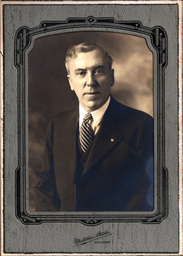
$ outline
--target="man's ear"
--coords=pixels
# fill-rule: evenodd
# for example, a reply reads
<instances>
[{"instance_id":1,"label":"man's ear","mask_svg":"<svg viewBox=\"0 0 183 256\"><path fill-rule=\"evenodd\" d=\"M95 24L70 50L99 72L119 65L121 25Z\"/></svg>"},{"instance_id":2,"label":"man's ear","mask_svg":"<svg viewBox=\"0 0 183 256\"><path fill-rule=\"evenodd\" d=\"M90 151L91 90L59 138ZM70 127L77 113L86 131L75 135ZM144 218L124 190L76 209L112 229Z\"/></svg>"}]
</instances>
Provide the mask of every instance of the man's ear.
<instances>
[{"instance_id":1,"label":"man's ear","mask_svg":"<svg viewBox=\"0 0 183 256\"><path fill-rule=\"evenodd\" d=\"M67 76L70 87L71 90L74 91L72 84L72 82L69 74L67 74Z\"/></svg>"},{"instance_id":2,"label":"man's ear","mask_svg":"<svg viewBox=\"0 0 183 256\"><path fill-rule=\"evenodd\" d=\"M114 69L111 69L111 86L113 86L114 82Z\"/></svg>"}]
</instances>

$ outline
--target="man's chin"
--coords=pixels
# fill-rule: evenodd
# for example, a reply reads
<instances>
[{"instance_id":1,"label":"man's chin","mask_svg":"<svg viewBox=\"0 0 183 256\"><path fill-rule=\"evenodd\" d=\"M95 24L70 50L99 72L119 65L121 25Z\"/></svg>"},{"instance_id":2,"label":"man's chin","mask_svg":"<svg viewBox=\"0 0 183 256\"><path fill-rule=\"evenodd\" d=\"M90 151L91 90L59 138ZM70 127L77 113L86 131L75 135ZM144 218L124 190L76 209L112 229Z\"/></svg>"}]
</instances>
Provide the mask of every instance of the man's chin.
<instances>
[{"instance_id":1,"label":"man's chin","mask_svg":"<svg viewBox=\"0 0 183 256\"><path fill-rule=\"evenodd\" d=\"M88 102L85 106L83 106L87 112L92 112L100 108L103 104L101 102L92 101Z\"/></svg>"}]
</instances>

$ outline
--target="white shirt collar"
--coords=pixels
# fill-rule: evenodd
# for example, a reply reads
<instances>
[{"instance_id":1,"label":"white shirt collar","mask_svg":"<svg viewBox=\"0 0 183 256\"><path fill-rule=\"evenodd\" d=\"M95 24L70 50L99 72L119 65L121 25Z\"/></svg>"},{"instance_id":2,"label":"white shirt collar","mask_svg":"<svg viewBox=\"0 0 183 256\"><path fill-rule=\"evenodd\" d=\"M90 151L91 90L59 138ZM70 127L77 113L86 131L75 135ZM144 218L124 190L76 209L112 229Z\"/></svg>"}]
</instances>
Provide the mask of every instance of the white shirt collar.
<instances>
[{"instance_id":1,"label":"white shirt collar","mask_svg":"<svg viewBox=\"0 0 183 256\"><path fill-rule=\"evenodd\" d=\"M98 109L92 112L91 112L93 119L92 128L95 129L100 123L104 114L108 107L110 102L111 97L109 95L109 97L105 104ZM84 117L87 112L79 103L79 127L80 127L83 121L83 119Z\"/></svg>"}]
</instances>

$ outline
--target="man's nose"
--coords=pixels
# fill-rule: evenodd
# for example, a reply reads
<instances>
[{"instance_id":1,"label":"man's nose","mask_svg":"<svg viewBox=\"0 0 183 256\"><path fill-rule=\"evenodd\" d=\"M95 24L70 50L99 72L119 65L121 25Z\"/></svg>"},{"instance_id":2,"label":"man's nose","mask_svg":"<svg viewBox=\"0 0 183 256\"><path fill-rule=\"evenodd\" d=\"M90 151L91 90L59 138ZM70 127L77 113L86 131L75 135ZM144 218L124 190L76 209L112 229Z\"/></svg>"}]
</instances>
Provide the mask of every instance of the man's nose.
<instances>
[{"instance_id":1,"label":"man's nose","mask_svg":"<svg viewBox=\"0 0 183 256\"><path fill-rule=\"evenodd\" d=\"M87 74L86 85L89 86L94 86L96 83L94 75L92 72L90 72Z\"/></svg>"}]
</instances>

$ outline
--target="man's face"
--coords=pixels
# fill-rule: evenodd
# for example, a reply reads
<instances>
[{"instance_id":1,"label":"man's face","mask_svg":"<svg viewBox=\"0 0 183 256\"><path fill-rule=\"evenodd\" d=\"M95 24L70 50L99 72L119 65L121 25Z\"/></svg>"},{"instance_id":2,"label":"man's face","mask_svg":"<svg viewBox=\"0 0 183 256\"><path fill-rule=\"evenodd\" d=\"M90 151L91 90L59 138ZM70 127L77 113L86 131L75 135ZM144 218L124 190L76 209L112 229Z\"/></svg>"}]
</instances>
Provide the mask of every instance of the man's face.
<instances>
[{"instance_id":1,"label":"man's face","mask_svg":"<svg viewBox=\"0 0 183 256\"><path fill-rule=\"evenodd\" d=\"M101 107L107 100L109 96L110 92L110 88L114 82L114 77L113 70L109 68L109 66L103 54L100 50L96 49L90 52L82 53L84 52L78 53L77 57L70 60L68 64L69 72L68 78L70 84L71 90L75 91L81 105L87 112L91 112Z\"/></svg>"}]
</instances>

